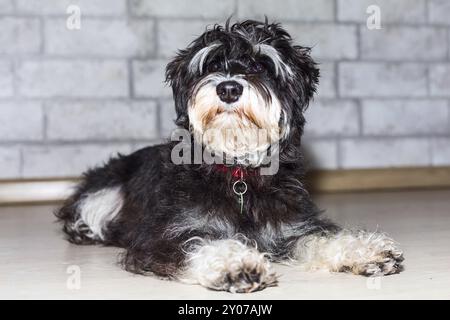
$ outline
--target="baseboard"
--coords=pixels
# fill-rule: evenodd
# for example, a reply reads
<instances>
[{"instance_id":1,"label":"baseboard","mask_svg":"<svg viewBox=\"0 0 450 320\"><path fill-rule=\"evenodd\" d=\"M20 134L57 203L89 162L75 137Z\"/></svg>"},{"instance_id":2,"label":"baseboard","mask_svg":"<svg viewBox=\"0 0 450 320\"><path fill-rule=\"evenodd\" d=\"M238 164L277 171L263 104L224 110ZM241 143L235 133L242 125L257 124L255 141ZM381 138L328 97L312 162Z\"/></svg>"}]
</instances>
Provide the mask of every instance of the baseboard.
<instances>
[{"instance_id":1,"label":"baseboard","mask_svg":"<svg viewBox=\"0 0 450 320\"><path fill-rule=\"evenodd\" d=\"M450 188L450 167L436 167L430 168L416 167L414 168L361 169L355 170L317 170L310 173L307 178L309 188L314 192L353 192L364 191L397 190L443 188ZM78 180L77 178L57 179L51 179L47 178L45 179L0 181L0 204L35 203L60 202L71 194L73 188Z\"/></svg>"},{"instance_id":2,"label":"baseboard","mask_svg":"<svg viewBox=\"0 0 450 320\"><path fill-rule=\"evenodd\" d=\"M408 168L393 168L371 169L335 170L325 170L313 171L309 174L308 179L311 189L318 192L341 192L364 191L401 190L443 188L450 188L450 167L410 167Z\"/></svg>"},{"instance_id":3,"label":"baseboard","mask_svg":"<svg viewBox=\"0 0 450 320\"><path fill-rule=\"evenodd\" d=\"M70 195L76 183L77 179L44 179L40 180L27 180L5 181L0 181L0 204L31 203L35 203L56 202L61 201Z\"/></svg>"}]
</instances>

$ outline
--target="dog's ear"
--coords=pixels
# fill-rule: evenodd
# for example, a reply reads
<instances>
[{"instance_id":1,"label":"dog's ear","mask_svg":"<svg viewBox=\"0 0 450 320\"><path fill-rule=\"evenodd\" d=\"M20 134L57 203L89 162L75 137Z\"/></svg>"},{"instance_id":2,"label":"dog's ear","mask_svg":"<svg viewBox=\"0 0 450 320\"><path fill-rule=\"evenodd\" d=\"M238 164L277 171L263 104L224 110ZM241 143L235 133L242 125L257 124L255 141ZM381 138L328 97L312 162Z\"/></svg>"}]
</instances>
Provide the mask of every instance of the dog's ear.
<instances>
[{"instance_id":1,"label":"dog's ear","mask_svg":"<svg viewBox=\"0 0 450 320\"><path fill-rule=\"evenodd\" d=\"M310 52L310 48L299 46L293 46L293 53L291 56L291 67L294 71L295 75L295 82L297 93L301 106L303 110L307 108L316 91L319 80L319 70L317 64L311 57Z\"/></svg>"},{"instance_id":2,"label":"dog's ear","mask_svg":"<svg viewBox=\"0 0 450 320\"><path fill-rule=\"evenodd\" d=\"M188 63L189 63L191 54L190 50L180 50L174 58L170 61L166 67L166 83L171 86L173 92L173 96L177 115L176 124L181 127L188 128L189 122L187 112L187 104L188 96L187 87L187 82L189 82Z\"/></svg>"}]
</instances>

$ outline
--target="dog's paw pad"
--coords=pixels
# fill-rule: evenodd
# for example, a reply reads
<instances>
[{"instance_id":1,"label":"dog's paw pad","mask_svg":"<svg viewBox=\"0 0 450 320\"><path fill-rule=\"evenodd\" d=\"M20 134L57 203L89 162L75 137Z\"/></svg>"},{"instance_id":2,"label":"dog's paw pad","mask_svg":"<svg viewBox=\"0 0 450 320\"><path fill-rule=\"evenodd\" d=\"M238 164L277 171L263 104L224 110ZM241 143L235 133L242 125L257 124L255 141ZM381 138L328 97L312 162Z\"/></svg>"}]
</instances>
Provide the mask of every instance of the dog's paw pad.
<instances>
[{"instance_id":1,"label":"dog's paw pad","mask_svg":"<svg viewBox=\"0 0 450 320\"><path fill-rule=\"evenodd\" d=\"M402 251L397 250L391 250L387 251L383 251L378 255L371 261L365 263L357 264L351 267L346 268L350 271L356 274L372 277L387 275L395 274L400 272L403 270L403 266L401 264L404 259Z\"/></svg>"},{"instance_id":2,"label":"dog's paw pad","mask_svg":"<svg viewBox=\"0 0 450 320\"><path fill-rule=\"evenodd\" d=\"M225 280L226 283L224 287L228 291L234 293L248 293L258 291L268 287L277 285L277 279L276 275L272 272L267 272L267 270L258 270L257 268L251 269L244 268L238 272L228 273Z\"/></svg>"}]
</instances>

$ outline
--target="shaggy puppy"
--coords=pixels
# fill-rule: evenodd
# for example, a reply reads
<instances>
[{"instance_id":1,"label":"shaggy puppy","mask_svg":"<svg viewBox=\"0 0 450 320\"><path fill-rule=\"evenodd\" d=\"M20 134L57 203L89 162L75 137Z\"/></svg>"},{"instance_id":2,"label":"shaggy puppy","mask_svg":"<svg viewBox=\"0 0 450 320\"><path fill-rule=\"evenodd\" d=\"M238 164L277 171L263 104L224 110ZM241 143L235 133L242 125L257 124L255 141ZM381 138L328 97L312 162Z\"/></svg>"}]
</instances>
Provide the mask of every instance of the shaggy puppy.
<instances>
[{"instance_id":1,"label":"shaggy puppy","mask_svg":"<svg viewBox=\"0 0 450 320\"><path fill-rule=\"evenodd\" d=\"M166 77L173 90L179 132L172 135L172 141L111 159L106 165L88 171L72 197L56 212L70 241L77 244L103 244L125 248L122 263L126 270L137 273L155 275L201 285L212 289L236 292L251 292L276 284L277 278L270 263L286 260L294 261L305 269L324 269L370 276L393 274L401 270L402 253L391 239L380 233L345 230L322 218L304 186L304 169L301 150L301 138L305 121L303 113L316 90L319 72L308 48L292 45L290 35L278 24L246 21L230 25L212 27L176 56L167 66Z\"/></svg>"}]
</instances>

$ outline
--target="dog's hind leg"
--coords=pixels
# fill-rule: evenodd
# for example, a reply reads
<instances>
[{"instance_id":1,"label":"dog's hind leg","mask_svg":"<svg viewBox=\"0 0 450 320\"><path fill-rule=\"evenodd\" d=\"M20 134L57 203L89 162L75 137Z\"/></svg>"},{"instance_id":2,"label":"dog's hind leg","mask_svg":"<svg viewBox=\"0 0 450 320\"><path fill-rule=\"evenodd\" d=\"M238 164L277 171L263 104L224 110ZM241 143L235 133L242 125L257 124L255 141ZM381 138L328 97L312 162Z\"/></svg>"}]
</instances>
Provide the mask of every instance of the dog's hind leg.
<instances>
[{"instance_id":1,"label":"dog's hind leg","mask_svg":"<svg viewBox=\"0 0 450 320\"><path fill-rule=\"evenodd\" d=\"M109 224L119 215L123 202L120 186L105 188L95 191L89 191L78 193L66 202L64 206L55 213L60 220L64 222L63 230L67 235L70 242L78 244L90 244L104 242Z\"/></svg>"},{"instance_id":2,"label":"dog's hind leg","mask_svg":"<svg viewBox=\"0 0 450 320\"><path fill-rule=\"evenodd\" d=\"M306 236L298 240L293 250L293 256L300 264L303 268L308 270L325 269L335 272L349 272L360 275L369 276L379 276L392 274L400 272L403 268L401 264L403 260L403 254L394 241L385 234L374 232L342 230L338 232L322 232Z\"/></svg>"},{"instance_id":3,"label":"dog's hind leg","mask_svg":"<svg viewBox=\"0 0 450 320\"><path fill-rule=\"evenodd\" d=\"M124 200L122 189L123 183L126 177L123 169L126 165L122 157L110 160L107 164L102 167L92 169L85 173L83 179L71 197L65 201L62 207L55 211L55 215L59 221L63 223L63 230L66 234L69 241L73 243L80 244L106 243L109 224L120 214Z\"/></svg>"}]
</instances>

